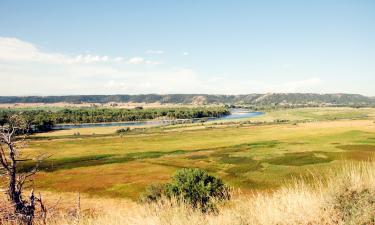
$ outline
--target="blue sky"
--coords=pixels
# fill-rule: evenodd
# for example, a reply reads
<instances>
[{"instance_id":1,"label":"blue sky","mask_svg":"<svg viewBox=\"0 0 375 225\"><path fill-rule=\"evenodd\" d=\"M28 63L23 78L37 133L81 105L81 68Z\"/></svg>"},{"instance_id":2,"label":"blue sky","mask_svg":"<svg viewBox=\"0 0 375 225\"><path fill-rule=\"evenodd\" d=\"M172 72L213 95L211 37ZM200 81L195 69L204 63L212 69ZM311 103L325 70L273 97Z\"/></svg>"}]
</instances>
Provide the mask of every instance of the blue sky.
<instances>
[{"instance_id":1,"label":"blue sky","mask_svg":"<svg viewBox=\"0 0 375 225\"><path fill-rule=\"evenodd\" d=\"M358 93L375 96L375 5L375 1L244 1L194 1L152 0L122 1L8 1L0 0L0 79L0 95L34 95L180 93L237 94L275 92Z\"/></svg>"}]
</instances>

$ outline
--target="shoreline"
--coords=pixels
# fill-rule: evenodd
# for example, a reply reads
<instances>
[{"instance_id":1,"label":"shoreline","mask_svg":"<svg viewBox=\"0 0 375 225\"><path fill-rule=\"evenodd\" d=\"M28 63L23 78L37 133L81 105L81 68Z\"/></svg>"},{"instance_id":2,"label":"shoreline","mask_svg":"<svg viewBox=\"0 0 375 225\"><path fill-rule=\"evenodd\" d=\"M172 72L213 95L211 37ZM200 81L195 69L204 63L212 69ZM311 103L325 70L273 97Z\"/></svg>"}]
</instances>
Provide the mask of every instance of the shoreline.
<instances>
[{"instance_id":1,"label":"shoreline","mask_svg":"<svg viewBox=\"0 0 375 225\"><path fill-rule=\"evenodd\" d=\"M259 116L265 114L264 112L252 111L243 111L239 112L235 112L225 116L219 117L205 117L201 118L183 119L150 120L138 121L132 121L110 122L93 123L71 124L58 124L53 127L53 130L70 129L76 128L95 127L101 127L122 126L132 126L155 125L165 125L172 124L175 122L189 122L193 123L198 122L202 120L205 120L210 122L215 121L222 120L241 119L254 117Z\"/></svg>"}]
</instances>

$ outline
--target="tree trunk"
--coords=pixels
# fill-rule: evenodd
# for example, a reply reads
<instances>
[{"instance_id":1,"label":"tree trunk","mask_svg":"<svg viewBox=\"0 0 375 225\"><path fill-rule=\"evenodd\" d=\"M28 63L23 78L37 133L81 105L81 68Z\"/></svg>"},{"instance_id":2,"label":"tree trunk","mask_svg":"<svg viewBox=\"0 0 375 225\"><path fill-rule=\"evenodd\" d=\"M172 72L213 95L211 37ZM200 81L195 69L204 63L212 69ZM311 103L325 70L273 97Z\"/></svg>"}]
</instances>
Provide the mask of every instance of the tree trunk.
<instances>
[{"instance_id":1,"label":"tree trunk","mask_svg":"<svg viewBox=\"0 0 375 225\"><path fill-rule=\"evenodd\" d=\"M10 152L11 166L9 172L8 170L9 183L9 187L8 194L14 208L14 211L21 223L28 225L32 225L32 222L34 217L35 205L34 200L35 198L33 192L30 196L30 200L29 204L25 204L27 203L22 200L21 191L23 190L18 190L17 185L17 175L16 177L17 172L16 167L17 169L17 162L15 159L15 153L13 147L14 146L9 145Z\"/></svg>"}]
</instances>

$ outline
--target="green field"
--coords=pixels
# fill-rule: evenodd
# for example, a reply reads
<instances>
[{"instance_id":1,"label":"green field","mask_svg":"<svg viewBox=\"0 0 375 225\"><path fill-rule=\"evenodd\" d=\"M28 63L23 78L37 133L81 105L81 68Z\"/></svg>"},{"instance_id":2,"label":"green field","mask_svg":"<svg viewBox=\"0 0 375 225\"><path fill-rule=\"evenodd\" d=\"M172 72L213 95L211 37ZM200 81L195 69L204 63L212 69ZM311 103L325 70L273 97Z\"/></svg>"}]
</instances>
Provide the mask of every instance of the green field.
<instances>
[{"instance_id":1,"label":"green field","mask_svg":"<svg viewBox=\"0 0 375 225\"><path fill-rule=\"evenodd\" d=\"M194 124L147 128L141 132L134 132L121 136L114 133L117 128L91 128L85 131L79 136L72 135L80 129L53 132L35 135L29 141L25 155L47 154L52 156L41 165L42 171L36 178L36 185L40 188L52 191L69 192L79 192L101 196L137 198L147 185L164 182L178 169L186 167L199 167L221 177L232 186L245 192L253 190L267 190L279 187L289 180L332 169L348 161L372 160L375 155L375 125L374 121L375 109L329 108L305 108L273 111L259 117L249 119L253 122L266 122L261 124L255 125L246 120L212 122L204 124ZM285 121L278 124L278 120Z\"/></svg>"}]
</instances>

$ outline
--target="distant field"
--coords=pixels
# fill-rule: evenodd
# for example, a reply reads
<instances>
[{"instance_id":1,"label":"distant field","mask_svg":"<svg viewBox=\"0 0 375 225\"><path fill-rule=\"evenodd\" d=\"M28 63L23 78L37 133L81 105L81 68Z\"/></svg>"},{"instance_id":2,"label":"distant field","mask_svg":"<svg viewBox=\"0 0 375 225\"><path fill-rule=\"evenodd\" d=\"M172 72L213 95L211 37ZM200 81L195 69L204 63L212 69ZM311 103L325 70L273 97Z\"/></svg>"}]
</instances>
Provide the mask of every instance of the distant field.
<instances>
[{"instance_id":1,"label":"distant field","mask_svg":"<svg viewBox=\"0 0 375 225\"><path fill-rule=\"evenodd\" d=\"M303 109L283 110L268 112L264 115L249 120L254 121L264 121L287 120L291 123L260 125L253 125L242 123L244 120L226 124L227 121L203 124L180 125L150 128L140 133L132 133L122 136L114 134L116 127L98 128L87 128L59 131L37 135L30 140L26 154L33 155L44 153L52 155L42 166L43 172L37 176L36 183L40 188L52 191L73 192L80 192L92 195L118 197L129 197L135 200L143 189L152 183L166 182L174 171L183 167L200 167L223 178L228 183L245 191L277 188L289 180L304 175L308 176L313 171L327 171L347 161L373 160L375 153L375 125L374 121L375 109L329 108ZM72 136L78 130L82 136ZM314 121L310 122L296 123L292 121Z\"/></svg>"},{"instance_id":2,"label":"distant field","mask_svg":"<svg viewBox=\"0 0 375 225\"><path fill-rule=\"evenodd\" d=\"M327 107L325 108L308 108L294 109L276 110L268 112L262 116L256 117L251 120L258 121L263 121L286 120L294 121L299 120L310 120L314 121L329 120L352 119L360 119L375 118L375 108L345 108L347 107L337 108L333 107L331 108Z\"/></svg>"}]
</instances>

